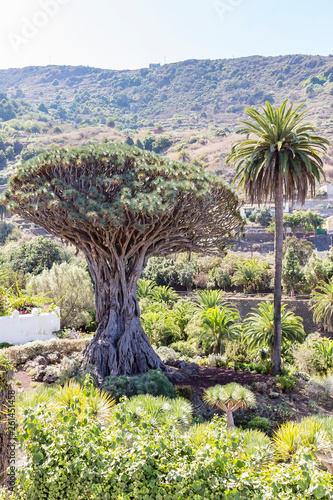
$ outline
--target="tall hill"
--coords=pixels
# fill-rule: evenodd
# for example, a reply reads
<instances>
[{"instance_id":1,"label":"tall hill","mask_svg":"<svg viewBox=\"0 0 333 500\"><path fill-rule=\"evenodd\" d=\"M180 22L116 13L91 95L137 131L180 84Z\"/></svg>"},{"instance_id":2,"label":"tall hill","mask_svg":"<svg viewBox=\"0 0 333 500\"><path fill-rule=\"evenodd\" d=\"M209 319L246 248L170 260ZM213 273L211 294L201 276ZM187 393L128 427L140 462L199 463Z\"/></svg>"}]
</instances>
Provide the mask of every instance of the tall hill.
<instances>
[{"instance_id":1,"label":"tall hill","mask_svg":"<svg viewBox=\"0 0 333 500\"><path fill-rule=\"evenodd\" d=\"M322 133L330 139L333 133L333 56L290 55L292 56L268 57L255 56L235 59L209 60L192 60L166 65L156 68L118 71L78 66L50 66L0 70L0 183L4 183L17 162L53 145L83 144L103 140L138 142L140 146L177 158L180 151L186 150L188 160L194 160L213 170L214 168L231 180L232 171L225 167L225 158L229 150L245 107L263 104L266 100L276 105L288 98L298 103L305 102L311 119ZM325 164L328 179L333 179L333 149Z\"/></svg>"}]
</instances>

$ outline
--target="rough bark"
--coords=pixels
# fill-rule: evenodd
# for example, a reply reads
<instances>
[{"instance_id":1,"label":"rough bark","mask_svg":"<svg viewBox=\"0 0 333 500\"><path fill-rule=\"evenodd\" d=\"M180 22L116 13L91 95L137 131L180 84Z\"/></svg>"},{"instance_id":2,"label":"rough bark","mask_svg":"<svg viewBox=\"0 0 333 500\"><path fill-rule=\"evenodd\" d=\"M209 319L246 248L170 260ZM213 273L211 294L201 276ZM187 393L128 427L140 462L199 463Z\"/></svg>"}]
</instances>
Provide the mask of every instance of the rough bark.
<instances>
[{"instance_id":1,"label":"rough bark","mask_svg":"<svg viewBox=\"0 0 333 500\"><path fill-rule=\"evenodd\" d=\"M153 349L148 338L141 325L139 305L136 296L136 286L137 280L141 273L143 266L139 266L135 269L129 270L124 262L119 261L118 266L112 261L95 256L86 256L90 270L95 282L96 294L96 318L100 322L95 336L85 349L84 356L84 364L95 364L98 377L102 379L109 375L131 375L144 373L151 369L164 368L163 363Z\"/></svg>"},{"instance_id":2,"label":"rough bark","mask_svg":"<svg viewBox=\"0 0 333 500\"><path fill-rule=\"evenodd\" d=\"M233 415L233 412L227 412L227 424L228 428L231 428L235 427Z\"/></svg>"},{"instance_id":3,"label":"rough bark","mask_svg":"<svg viewBox=\"0 0 333 500\"><path fill-rule=\"evenodd\" d=\"M273 375L278 375L281 371L281 306L282 284L282 264L283 242L283 192L282 177L278 176L275 187L275 268L274 291L274 322L273 353L272 359L274 366L273 371Z\"/></svg>"}]
</instances>

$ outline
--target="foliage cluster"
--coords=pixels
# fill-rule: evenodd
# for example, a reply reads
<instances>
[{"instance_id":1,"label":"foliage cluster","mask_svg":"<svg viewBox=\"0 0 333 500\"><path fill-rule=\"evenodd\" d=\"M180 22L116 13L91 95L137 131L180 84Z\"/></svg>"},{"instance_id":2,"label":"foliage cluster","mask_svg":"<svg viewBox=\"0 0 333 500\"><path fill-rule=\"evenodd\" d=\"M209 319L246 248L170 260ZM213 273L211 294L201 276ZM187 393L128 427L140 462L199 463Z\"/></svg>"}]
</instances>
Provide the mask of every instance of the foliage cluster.
<instances>
[{"instance_id":1,"label":"foliage cluster","mask_svg":"<svg viewBox=\"0 0 333 500\"><path fill-rule=\"evenodd\" d=\"M122 397L125 396L129 397L142 394L150 394L154 396L160 395L165 396L170 398L174 397L174 390L170 381L164 376L160 370L151 370L139 377L113 376L109 376L105 378L102 384L103 389L109 392L112 396L118 400Z\"/></svg>"},{"instance_id":2,"label":"foliage cluster","mask_svg":"<svg viewBox=\"0 0 333 500\"><path fill-rule=\"evenodd\" d=\"M217 419L207 423L189 427L191 421L189 403L180 399L172 401L140 396L117 406L106 418L109 425L103 425L99 419L95 404L88 401L100 401L91 385L86 383L81 392L73 386L62 389L62 404L55 415L49 407L47 393L35 393L34 400L27 401L21 419L22 426L19 432L19 439L29 456L19 475L14 499L27 500L46 497L51 500L60 498L73 499L125 497L129 499L151 497L162 500L187 497L194 500L201 498L223 499L227 497L234 500L241 498L261 500L265 498L296 499L319 499L328 500L333 495L333 489L330 474L320 469L317 464L314 453L323 447L318 445L318 433L309 432L307 438L297 450L281 457L281 463L275 463L274 451L282 448L280 434L272 444L268 437L258 430L229 432L224 421ZM317 438L310 451L306 445L313 440L313 434Z\"/></svg>"}]
</instances>

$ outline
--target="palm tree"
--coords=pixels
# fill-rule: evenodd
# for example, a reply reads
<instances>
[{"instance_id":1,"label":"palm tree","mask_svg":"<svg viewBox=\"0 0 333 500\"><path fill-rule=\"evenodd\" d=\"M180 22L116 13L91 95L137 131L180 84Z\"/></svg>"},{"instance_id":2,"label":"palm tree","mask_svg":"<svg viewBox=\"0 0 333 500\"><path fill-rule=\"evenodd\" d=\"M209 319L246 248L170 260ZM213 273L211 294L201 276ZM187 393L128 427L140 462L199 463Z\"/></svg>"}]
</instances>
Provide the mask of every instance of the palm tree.
<instances>
[{"instance_id":1,"label":"palm tree","mask_svg":"<svg viewBox=\"0 0 333 500\"><path fill-rule=\"evenodd\" d=\"M156 286L152 288L151 293L150 295L153 300L159 302L164 302L169 305L171 305L176 302L179 298L179 296L171 287L167 286Z\"/></svg>"},{"instance_id":2,"label":"palm tree","mask_svg":"<svg viewBox=\"0 0 333 500\"><path fill-rule=\"evenodd\" d=\"M314 195L316 182L324 176L322 160L318 153L326 153L329 142L325 139L315 134L314 126L304 121L304 112L300 112L301 105L295 108L293 103L287 108L287 99L279 108L273 109L270 103L266 102L266 107L261 107L262 113L252 108L246 108L245 112L252 121L244 121L243 132L247 134L247 140L239 142L233 146L227 161L235 163L236 167L235 182L244 189L246 195L252 203L256 201L259 205L267 201L275 200L275 272L274 295L274 331L273 352L274 374L280 373L281 369L281 290L282 268L283 226L283 199L304 203L309 190Z\"/></svg>"},{"instance_id":3,"label":"palm tree","mask_svg":"<svg viewBox=\"0 0 333 500\"><path fill-rule=\"evenodd\" d=\"M233 336L238 332L238 324L240 320L240 316L238 310L230 306L230 304L227 304L219 309L217 307L204 310L201 317L203 330L200 335L200 339L205 349L213 353L218 353L222 354L224 341L231 338Z\"/></svg>"},{"instance_id":4,"label":"palm tree","mask_svg":"<svg viewBox=\"0 0 333 500\"><path fill-rule=\"evenodd\" d=\"M186 327L193 317L196 311L196 307L194 303L186 299L181 299L177 301L172 310L172 317L175 322L178 326L180 330L181 337L186 341L188 338L186 331Z\"/></svg>"},{"instance_id":5,"label":"palm tree","mask_svg":"<svg viewBox=\"0 0 333 500\"><path fill-rule=\"evenodd\" d=\"M333 326L333 278L331 278L328 283L321 281L317 288L314 292L310 301L312 304L311 309L315 310L314 311L313 318L316 323L323 322L324 328L328 330L332 330Z\"/></svg>"},{"instance_id":6,"label":"palm tree","mask_svg":"<svg viewBox=\"0 0 333 500\"><path fill-rule=\"evenodd\" d=\"M223 292L219 290L198 290L197 293L197 298L198 304L200 309L204 309L204 310L212 308L219 307L223 305L223 298L224 292Z\"/></svg>"},{"instance_id":7,"label":"palm tree","mask_svg":"<svg viewBox=\"0 0 333 500\"><path fill-rule=\"evenodd\" d=\"M184 150L181 150L178 154L178 159L182 161L182 162L186 162L190 161L190 157L188 153L183 149Z\"/></svg>"},{"instance_id":8,"label":"palm tree","mask_svg":"<svg viewBox=\"0 0 333 500\"><path fill-rule=\"evenodd\" d=\"M143 279L139 279L137 283L137 297L138 299L147 298L151 298L153 289L156 285L155 281Z\"/></svg>"},{"instance_id":9,"label":"palm tree","mask_svg":"<svg viewBox=\"0 0 333 500\"><path fill-rule=\"evenodd\" d=\"M234 421L233 414L237 409L242 408L244 409L256 405L256 396L249 390L234 382L224 386L218 385L205 389L203 400L211 405L214 405L223 410L227 415L229 428L234 427Z\"/></svg>"},{"instance_id":10,"label":"palm tree","mask_svg":"<svg viewBox=\"0 0 333 500\"><path fill-rule=\"evenodd\" d=\"M244 323L244 334L250 347L259 347L266 346L270 347L272 359L273 357L274 335L274 306L272 302L268 301L261 303L258 308L253 308L251 314L249 314ZM282 348L286 349L291 342L304 342L305 334L302 322L302 318L295 316L293 312L286 310L286 305L281 306L281 334Z\"/></svg>"},{"instance_id":11,"label":"palm tree","mask_svg":"<svg viewBox=\"0 0 333 500\"><path fill-rule=\"evenodd\" d=\"M256 291L258 285L258 281L257 279L260 275L263 268L262 261L255 258L246 260L238 265L237 269L232 279L232 283L236 285L243 285L244 293L248 290L249 292Z\"/></svg>"}]
</instances>

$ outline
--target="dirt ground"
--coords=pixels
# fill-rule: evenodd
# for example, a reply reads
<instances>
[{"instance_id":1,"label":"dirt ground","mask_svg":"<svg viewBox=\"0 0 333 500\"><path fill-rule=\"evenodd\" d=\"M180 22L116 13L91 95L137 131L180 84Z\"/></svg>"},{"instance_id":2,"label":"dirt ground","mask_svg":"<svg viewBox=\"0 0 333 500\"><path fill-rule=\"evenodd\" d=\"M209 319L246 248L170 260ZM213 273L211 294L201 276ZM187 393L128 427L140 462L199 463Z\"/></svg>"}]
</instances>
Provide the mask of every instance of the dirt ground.
<instances>
[{"instance_id":1,"label":"dirt ground","mask_svg":"<svg viewBox=\"0 0 333 500\"><path fill-rule=\"evenodd\" d=\"M245 371L237 371L230 369L226 369L211 367L200 367L198 374L190 377L181 383L177 383L174 385L188 385L195 389L198 394L203 393L203 390L217 384L221 385L225 385L231 382L236 382L242 385L251 385L255 382L266 382L270 377L266 375L258 374Z\"/></svg>"}]
</instances>

